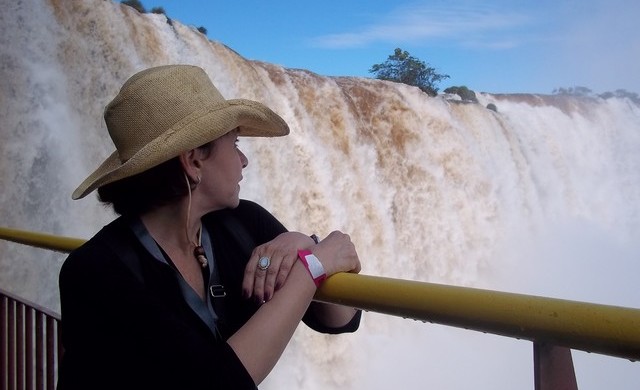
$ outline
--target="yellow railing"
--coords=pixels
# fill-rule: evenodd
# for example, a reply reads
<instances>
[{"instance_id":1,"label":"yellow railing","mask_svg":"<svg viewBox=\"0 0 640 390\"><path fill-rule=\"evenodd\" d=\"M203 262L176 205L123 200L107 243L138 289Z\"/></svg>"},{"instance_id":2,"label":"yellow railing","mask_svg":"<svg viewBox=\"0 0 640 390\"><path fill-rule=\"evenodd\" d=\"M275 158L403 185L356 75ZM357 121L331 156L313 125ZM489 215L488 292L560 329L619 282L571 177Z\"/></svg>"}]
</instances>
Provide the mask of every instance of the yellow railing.
<instances>
[{"instance_id":1,"label":"yellow railing","mask_svg":"<svg viewBox=\"0 0 640 390\"><path fill-rule=\"evenodd\" d=\"M11 241L37 247L66 253L70 252L84 243L85 240L42 233L33 232L17 229L8 228L4 227L0 227L0 239Z\"/></svg>"},{"instance_id":2,"label":"yellow railing","mask_svg":"<svg viewBox=\"0 0 640 390\"><path fill-rule=\"evenodd\" d=\"M336 274L327 280L317 294L317 300L338 303L386 314L534 341L634 360L640 360L640 310L636 309L479 289L352 274Z\"/></svg>"},{"instance_id":3,"label":"yellow railing","mask_svg":"<svg viewBox=\"0 0 640 390\"><path fill-rule=\"evenodd\" d=\"M369 311L511 337L533 341L535 353L545 359L553 358L546 346L559 346L633 360L640 360L640 309L589 303L552 298L430 283L343 273L334 275L327 280L315 295L317 300L347 305ZM85 240L0 227L0 238L42 248L64 252L69 252L82 244ZM536 372L536 389L553 388L542 384ZM573 369L569 354L568 369L571 373ZM548 378L548 374L539 374Z\"/></svg>"},{"instance_id":4,"label":"yellow railing","mask_svg":"<svg viewBox=\"0 0 640 390\"><path fill-rule=\"evenodd\" d=\"M322 285L315 298L322 301L344 304L369 311L511 337L546 343L633 360L640 360L640 309L621 307L455 286L344 273L332 276ZM42 248L68 253L85 242L81 239L50 235L0 227L0 238Z\"/></svg>"}]
</instances>

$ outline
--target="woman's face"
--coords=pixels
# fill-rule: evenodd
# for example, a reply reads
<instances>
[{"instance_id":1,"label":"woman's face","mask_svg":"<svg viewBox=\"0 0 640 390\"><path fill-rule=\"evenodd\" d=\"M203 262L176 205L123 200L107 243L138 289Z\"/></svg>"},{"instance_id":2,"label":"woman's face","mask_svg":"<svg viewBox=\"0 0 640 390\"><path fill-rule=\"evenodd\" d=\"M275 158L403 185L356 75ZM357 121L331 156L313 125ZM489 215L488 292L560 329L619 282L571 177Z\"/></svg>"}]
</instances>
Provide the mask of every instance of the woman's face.
<instances>
[{"instance_id":1,"label":"woman's face","mask_svg":"<svg viewBox=\"0 0 640 390\"><path fill-rule=\"evenodd\" d=\"M201 182L197 188L204 194L205 207L213 210L236 207L239 203L239 195L240 187L239 182L243 179L242 172L243 168L247 166L248 160L238 147L238 130L235 129L214 141L211 152L208 158L202 160L202 175Z\"/></svg>"}]
</instances>

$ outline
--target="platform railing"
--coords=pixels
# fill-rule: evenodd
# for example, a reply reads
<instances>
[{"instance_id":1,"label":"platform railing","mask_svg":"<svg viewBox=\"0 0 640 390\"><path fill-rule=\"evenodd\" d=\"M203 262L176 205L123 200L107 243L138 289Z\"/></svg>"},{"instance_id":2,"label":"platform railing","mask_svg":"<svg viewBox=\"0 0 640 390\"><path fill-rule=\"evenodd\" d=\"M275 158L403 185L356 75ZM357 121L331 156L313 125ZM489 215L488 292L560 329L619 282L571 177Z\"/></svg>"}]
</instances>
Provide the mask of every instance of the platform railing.
<instances>
[{"instance_id":1,"label":"platform railing","mask_svg":"<svg viewBox=\"0 0 640 390\"><path fill-rule=\"evenodd\" d=\"M389 278L375 276L340 273L328 278L316 294L316 300L346 305L369 311L422 321L532 341L534 346L535 390L557 389L560 382L567 388L576 389L575 378L570 350L575 349L637 361L640 356L640 309L583 302L536 296ZM69 252L82 244L85 240L0 227L0 238L42 248L64 252Z\"/></svg>"},{"instance_id":2,"label":"platform railing","mask_svg":"<svg viewBox=\"0 0 640 390\"><path fill-rule=\"evenodd\" d=\"M640 360L640 313L639 309L480 289L355 274L341 273L328 278L316 295L317 300L342 304L380 313L526 340L633 360Z\"/></svg>"},{"instance_id":3,"label":"platform railing","mask_svg":"<svg viewBox=\"0 0 640 390\"><path fill-rule=\"evenodd\" d=\"M52 390L56 388L57 374L57 367L63 352L60 337L59 315L35 304L15 296L6 291L0 290L0 373L0 390L6 390L23 389Z\"/></svg>"}]
</instances>

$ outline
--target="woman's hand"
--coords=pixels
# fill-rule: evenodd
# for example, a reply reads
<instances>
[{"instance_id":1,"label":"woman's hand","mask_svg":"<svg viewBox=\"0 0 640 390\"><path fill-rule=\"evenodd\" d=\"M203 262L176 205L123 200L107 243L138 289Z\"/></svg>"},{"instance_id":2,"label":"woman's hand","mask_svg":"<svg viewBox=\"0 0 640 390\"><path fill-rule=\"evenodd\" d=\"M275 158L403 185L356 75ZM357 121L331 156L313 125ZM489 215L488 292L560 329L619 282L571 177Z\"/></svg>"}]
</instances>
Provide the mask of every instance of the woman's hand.
<instances>
[{"instance_id":1,"label":"woman's hand","mask_svg":"<svg viewBox=\"0 0 640 390\"><path fill-rule=\"evenodd\" d=\"M243 295L248 298L252 297L259 302L269 301L273 295L285 282L293 265L298 261L297 253L298 249L310 249L318 258L322 264L328 277L339 272L347 272L360 273L361 265L355 247L349 235L338 231L334 231L316 245L310 237L302 233L296 232L285 232L272 240L255 248L245 269L243 281ZM270 263L267 269L262 269L258 267L260 260L264 257L268 258Z\"/></svg>"},{"instance_id":2,"label":"woman's hand","mask_svg":"<svg viewBox=\"0 0 640 390\"><path fill-rule=\"evenodd\" d=\"M360 261L354 245L349 235L338 231L334 231L318 244L311 249L322 264L328 277L339 272L346 272L359 273L361 269Z\"/></svg>"},{"instance_id":3,"label":"woman's hand","mask_svg":"<svg viewBox=\"0 0 640 390\"><path fill-rule=\"evenodd\" d=\"M310 237L302 233L296 232L286 232L281 234L274 239L255 248L246 266L243 281L243 295L248 298L252 297L259 302L269 301L275 292L284 284L291 269L297 260L297 251L300 249L307 249L312 247L315 243ZM262 257L268 258L270 263L267 269L264 270L258 267L259 262Z\"/></svg>"}]
</instances>

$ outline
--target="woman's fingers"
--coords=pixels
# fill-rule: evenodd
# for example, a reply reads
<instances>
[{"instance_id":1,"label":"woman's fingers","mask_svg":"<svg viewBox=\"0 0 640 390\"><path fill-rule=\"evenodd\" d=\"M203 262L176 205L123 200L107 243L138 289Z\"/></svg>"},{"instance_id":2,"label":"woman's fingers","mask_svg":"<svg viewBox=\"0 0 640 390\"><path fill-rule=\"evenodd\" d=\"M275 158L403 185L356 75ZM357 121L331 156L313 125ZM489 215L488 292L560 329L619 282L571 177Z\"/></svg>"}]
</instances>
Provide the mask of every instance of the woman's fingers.
<instances>
[{"instance_id":1,"label":"woman's fingers","mask_svg":"<svg viewBox=\"0 0 640 390\"><path fill-rule=\"evenodd\" d=\"M269 256L261 256L258 261L254 278L253 293L253 297L259 302L263 302L269 300L271 296L268 296L267 287L266 288L269 273L273 272L274 266ZM263 266L263 263L268 264L268 266Z\"/></svg>"},{"instance_id":2,"label":"woman's fingers","mask_svg":"<svg viewBox=\"0 0 640 390\"><path fill-rule=\"evenodd\" d=\"M250 298L253 294L254 279L257 269L257 261L254 260L255 255L252 254L251 258L250 258L245 267L245 269L242 286L242 293L244 298Z\"/></svg>"},{"instance_id":3,"label":"woman's fingers","mask_svg":"<svg viewBox=\"0 0 640 390\"><path fill-rule=\"evenodd\" d=\"M278 272L275 277L274 286L274 291L278 289L283 286L297 258L296 256L288 255L282 258L282 260L279 267Z\"/></svg>"},{"instance_id":4,"label":"woman's fingers","mask_svg":"<svg viewBox=\"0 0 640 390\"><path fill-rule=\"evenodd\" d=\"M260 254L252 257L246 267L243 282L243 293L246 298L253 297L257 302L269 301L272 297L275 291L283 285L296 259L289 255L282 256L277 254L273 255Z\"/></svg>"},{"instance_id":5,"label":"woman's fingers","mask_svg":"<svg viewBox=\"0 0 640 390\"><path fill-rule=\"evenodd\" d=\"M297 260L297 250L314 245L313 241L310 237L298 232L286 232L267 243L261 245L255 248L246 266L243 282L243 295L247 298L252 297L259 302L268 301L279 288L283 286L293 266ZM262 260L267 257L269 260Z\"/></svg>"},{"instance_id":6,"label":"woman's fingers","mask_svg":"<svg viewBox=\"0 0 640 390\"><path fill-rule=\"evenodd\" d=\"M268 274L276 267L272 258L272 256L265 253L261 253L260 248L256 248L245 268L245 272L243 280L243 295L247 298L252 297L259 302L265 301L265 287Z\"/></svg>"},{"instance_id":7,"label":"woman's fingers","mask_svg":"<svg viewBox=\"0 0 640 390\"><path fill-rule=\"evenodd\" d=\"M289 254L285 254L283 255L276 255L275 254L270 266L263 275L259 274L255 277L254 294L259 297L262 296L263 301L268 301L272 298L275 291L279 289L286 281L294 262L296 261L296 257Z\"/></svg>"},{"instance_id":8,"label":"woman's fingers","mask_svg":"<svg viewBox=\"0 0 640 390\"><path fill-rule=\"evenodd\" d=\"M263 283L256 283L256 279L263 280L266 275L266 270L259 269L258 264L261 258L266 257L270 260L270 256L261 255L256 251L254 251L246 266L243 281L243 295L246 299L252 297L257 300L262 301ZM256 284L260 291L260 297L256 296Z\"/></svg>"}]
</instances>

